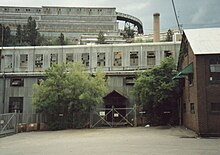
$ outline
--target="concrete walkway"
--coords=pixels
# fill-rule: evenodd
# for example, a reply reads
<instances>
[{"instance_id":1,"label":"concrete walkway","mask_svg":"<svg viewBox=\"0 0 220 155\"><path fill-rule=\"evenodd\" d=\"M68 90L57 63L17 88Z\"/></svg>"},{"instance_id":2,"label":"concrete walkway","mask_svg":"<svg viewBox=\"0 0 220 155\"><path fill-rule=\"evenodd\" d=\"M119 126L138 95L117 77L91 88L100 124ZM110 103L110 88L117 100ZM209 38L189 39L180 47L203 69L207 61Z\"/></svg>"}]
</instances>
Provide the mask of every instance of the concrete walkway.
<instances>
[{"instance_id":1,"label":"concrete walkway","mask_svg":"<svg viewBox=\"0 0 220 155\"><path fill-rule=\"evenodd\" d=\"M196 134L190 130L179 127L151 127L147 128L141 127L135 128L117 128L95 129L70 130L58 131L34 132L21 133L3 138L0 138L0 155L88 155L158 155L220 155L220 139L216 138L211 138L205 139L201 138L197 138Z\"/></svg>"}]
</instances>

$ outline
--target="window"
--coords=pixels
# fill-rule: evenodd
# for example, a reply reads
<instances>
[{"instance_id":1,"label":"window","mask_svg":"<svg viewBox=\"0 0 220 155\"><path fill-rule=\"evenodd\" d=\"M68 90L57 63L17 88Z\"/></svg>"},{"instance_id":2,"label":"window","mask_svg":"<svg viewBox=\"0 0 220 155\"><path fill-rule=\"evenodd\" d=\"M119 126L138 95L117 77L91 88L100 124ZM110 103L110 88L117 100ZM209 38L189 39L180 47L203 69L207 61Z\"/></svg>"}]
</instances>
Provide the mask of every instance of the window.
<instances>
[{"instance_id":1,"label":"window","mask_svg":"<svg viewBox=\"0 0 220 155\"><path fill-rule=\"evenodd\" d=\"M190 111L193 115L195 112L195 104L194 103L190 103Z\"/></svg>"},{"instance_id":2,"label":"window","mask_svg":"<svg viewBox=\"0 0 220 155\"><path fill-rule=\"evenodd\" d=\"M138 52L130 52L130 66L137 66L138 64Z\"/></svg>"},{"instance_id":3,"label":"window","mask_svg":"<svg viewBox=\"0 0 220 155\"><path fill-rule=\"evenodd\" d=\"M147 65L155 65L156 60L155 59L155 52L153 51L148 51L147 54Z\"/></svg>"},{"instance_id":4,"label":"window","mask_svg":"<svg viewBox=\"0 0 220 155\"><path fill-rule=\"evenodd\" d=\"M43 54L36 54L35 57L35 68L43 68Z\"/></svg>"},{"instance_id":5,"label":"window","mask_svg":"<svg viewBox=\"0 0 220 155\"><path fill-rule=\"evenodd\" d=\"M169 51L164 51L164 55L165 57L169 57L172 56L172 52L168 50Z\"/></svg>"},{"instance_id":6,"label":"window","mask_svg":"<svg viewBox=\"0 0 220 155\"><path fill-rule=\"evenodd\" d=\"M9 100L9 113L15 113L13 112L22 113L23 111L23 97L10 97Z\"/></svg>"},{"instance_id":7,"label":"window","mask_svg":"<svg viewBox=\"0 0 220 155\"><path fill-rule=\"evenodd\" d=\"M10 85L13 86L24 86L24 79L22 78L12 78L10 82Z\"/></svg>"},{"instance_id":8,"label":"window","mask_svg":"<svg viewBox=\"0 0 220 155\"><path fill-rule=\"evenodd\" d=\"M46 78L44 77L39 78L37 80L37 84L40 85L41 83L42 82L46 80Z\"/></svg>"},{"instance_id":9,"label":"window","mask_svg":"<svg viewBox=\"0 0 220 155\"><path fill-rule=\"evenodd\" d=\"M89 53L82 53L82 57L81 60L82 58L82 62L87 68L89 65Z\"/></svg>"},{"instance_id":10,"label":"window","mask_svg":"<svg viewBox=\"0 0 220 155\"><path fill-rule=\"evenodd\" d=\"M21 10L17 8L16 7L15 11L18 12Z\"/></svg>"},{"instance_id":11,"label":"window","mask_svg":"<svg viewBox=\"0 0 220 155\"><path fill-rule=\"evenodd\" d=\"M125 85L134 85L135 81L135 77L133 76L127 76L129 77L125 77Z\"/></svg>"},{"instance_id":12,"label":"window","mask_svg":"<svg viewBox=\"0 0 220 155\"><path fill-rule=\"evenodd\" d=\"M21 54L20 57L20 67L25 68L28 66L28 54Z\"/></svg>"},{"instance_id":13,"label":"window","mask_svg":"<svg viewBox=\"0 0 220 155\"><path fill-rule=\"evenodd\" d=\"M189 74L188 75L188 80L190 87L193 83L193 74L191 73Z\"/></svg>"},{"instance_id":14,"label":"window","mask_svg":"<svg viewBox=\"0 0 220 155\"><path fill-rule=\"evenodd\" d=\"M114 66L122 66L122 52L114 52Z\"/></svg>"},{"instance_id":15,"label":"window","mask_svg":"<svg viewBox=\"0 0 220 155\"><path fill-rule=\"evenodd\" d=\"M220 82L220 57L215 57L217 58L211 58L209 62L210 72L210 81L215 82Z\"/></svg>"},{"instance_id":16,"label":"window","mask_svg":"<svg viewBox=\"0 0 220 155\"><path fill-rule=\"evenodd\" d=\"M105 53L97 53L97 66L105 66Z\"/></svg>"},{"instance_id":17,"label":"window","mask_svg":"<svg viewBox=\"0 0 220 155\"><path fill-rule=\"evenodd\" d=\"M5 68L12 68L12 55L6 55L4 56L5 64Z\"/></svg>"},{"instance_id":18,"label":"window","mask_svg":"<svg viewBox=\"0 0 220 155\"><path fill-rule=\"evenodd\" d=\"M58 54L51 54L50 57L51 55L50 60L50 66L52 66L54 64L58 64Z\"/></svg>"},{"instance_id":19,"label":"window","mask_svg":"<svg viewBox=\"0 0 220 155\"><path fill-rule=\"evenodd\" d=\"M220 112L220 103L211 103L211 112Z\"/></svg>"},{"instance_id":20,"label":"window","mask_svg":"<svg viewBox=\"0 0 220 155\"><path fill-rule=\"evenodd\" d=\"M73 54L71 53L67 54L66 55L66 64L69 63L74 62Z\"/></svg>"}]
</instances>

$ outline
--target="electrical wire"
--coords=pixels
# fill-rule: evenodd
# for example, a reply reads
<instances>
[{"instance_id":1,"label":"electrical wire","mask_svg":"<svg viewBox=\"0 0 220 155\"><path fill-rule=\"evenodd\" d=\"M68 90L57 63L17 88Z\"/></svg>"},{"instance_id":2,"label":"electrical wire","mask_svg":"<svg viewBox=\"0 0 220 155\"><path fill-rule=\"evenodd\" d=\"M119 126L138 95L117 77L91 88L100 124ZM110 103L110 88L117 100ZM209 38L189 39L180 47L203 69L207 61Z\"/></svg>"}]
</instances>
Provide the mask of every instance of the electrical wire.
<instances>
[{"instance_id":1,"label":"electrical wire","mask_svg":"<svg viewBox=\"0 0 220 155\"><path fill-rule=\"evenodd\" d=\"M175 6L174 1L175 0L172 0L172 4L175 16L178 28L180 32L181 35L182 33L182 32L178 19Z\"/></svg>"}]
</instances>

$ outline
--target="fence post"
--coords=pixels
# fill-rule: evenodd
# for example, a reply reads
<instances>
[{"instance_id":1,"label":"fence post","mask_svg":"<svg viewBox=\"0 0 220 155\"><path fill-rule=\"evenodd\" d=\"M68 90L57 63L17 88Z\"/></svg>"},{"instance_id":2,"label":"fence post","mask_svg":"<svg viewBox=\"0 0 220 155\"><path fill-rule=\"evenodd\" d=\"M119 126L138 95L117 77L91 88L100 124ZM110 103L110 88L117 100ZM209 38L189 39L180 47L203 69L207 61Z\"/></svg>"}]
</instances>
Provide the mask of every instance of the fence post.
<instances>
[{"instance_id":1,"label":"fence post","mask_svg":"<svg viewBox=\"0 0 220 155\"><path fill-rule=\"evenodd\" d=\"M18 115L16 110L15 112L15 116L14 114L15 118L15 134L19 133L18 132Z\"/></svg>"},{"instance_id":2,"label":"fence post","mask_svg":"<svg viewBox=\"0 0 220 155\"><path fill-rule=\"evenodd\" d=\"M137 108L135 103L134 108L134 126L137 127L137 114L136 110Z\"/></svg>"},{"instance_id":3,"label":"fence post","mask_svg":"<svg viewBox=\"0 0 220 155\"><path fill-rule=\"evenodd\" d=\"M91 129L93 126L93 109L94 108L90 107L90 125L89 125Z\"/></svg>"}]
</instances>

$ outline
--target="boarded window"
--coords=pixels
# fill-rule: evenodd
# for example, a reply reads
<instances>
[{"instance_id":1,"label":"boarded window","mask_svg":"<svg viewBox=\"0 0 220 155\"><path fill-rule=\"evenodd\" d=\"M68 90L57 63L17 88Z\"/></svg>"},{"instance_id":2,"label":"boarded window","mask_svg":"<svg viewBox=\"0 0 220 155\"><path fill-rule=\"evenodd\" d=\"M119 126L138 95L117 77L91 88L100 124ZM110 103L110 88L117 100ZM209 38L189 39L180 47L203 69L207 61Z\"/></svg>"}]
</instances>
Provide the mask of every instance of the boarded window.
<instances>
[{"instance_id":1,"label":"boarded window","mask_svg":"<svg viewBox=\"0 0 220 155\"><path fill-rule=\"evenodd\" d=\"M105 66L105 53L97 53L97 66Z\"/></svg>"},{"instance_id":2,"label":"boarded window","mask_svg":"<svg viewBox=\"0 0 220 155\"><path fill-rule=\"evenodd\" d=\"M138 52L130 52L130 66L137 66L138 64Z\"/></svg>"},{"instance_id":3,"label":"boarded window","mask_svg":"<svg viewBox=\"0 0 220 155\"><path fill-rule=\"evenodd\" d=\"M12 68L12 55L6 55L4 56L5 64L5 68Z\"/></svg>"},{"instance_id":4,"label":"boarded window","mask_svg":"<svg viewBox=\"0 0 220 155\"><path fill-rule=\"evenodd\" d=\"M10 85L13 86L24 86L24 79L22 78L12 78L10 81Z\"/></svg>"},{"instance_id":5,"label":"boarded window","mask_svg":"<svg viewBox=\"0 0 220 155\"><path fill-rule=\"evenodd\" d=\"M210 81L216 82L220 82L220 57L218 57L210 59L209 65L210 69Z\"/></svg>"},{"instance_id":6,"label":"boarded window","mask_svg":"<svg viewBox=\"0 0 220 155\"><path fill-rule=\"evenodd\" d=\"M89 53L82 53L82 57L81 60L82 58L82 62L87 68L89 65Z\"/></svg>"},{"instance_id":7,"label":"boarded window","mask_svg":"<svg viewBox=\"0 0 220 155\"><path fill-rule=\"evenodd\" d=\"M72 53L68 53L67 55L66 53L66 64L69 63L74 62L73 54Z\"/></svg>"},{"instance_id":8,"label":"boarded window","mask_svg":"<svg viewBox=\"0 0 220 155\"><path fill-rule=\"evenodd\" d=\"M22 113L23 111L23 97L9 97L9 113L13 113L17 112L18 113Z\"/></svg>"},{"instance_id":9,"label":"boarded window","mask_svg":"<svg viewBox=\"0 0 220 155\"><path fill-rule=\"evenodd\" d=\"M25 68L28 66L28 54L21 54L20 57L20 67Z\"/></svg>"},{"instance_id":10,"label":"boarded window","mask_svg":"<svg viewBox=\"0 0 220 155\"><path fill-rule=\"evenodd\" d=\"M211 112L220 112L220 103L211 103Z\"/></svg>"},{"instance_id":11,"label":"boarded window","mask_svg":"<svg viewBox=\"0 0 220 155\"><path fill-rule=\"evenodd\" d=\"M43 68L43 54L36 54L35 57L35 68Z\"/></svg>"},{"instance_id":12,"label":"boarded window","mask_svg":"<svg viewBox=\"0 0 220 155\"><path fill-rule=\"evenodd\" d=\"M114 66L122 66L122 52L114 52Z\"/></svg>"},{"instance_id":13,"label":"boarded window","mask_svg":"<svg viewBox=\"0 0 220 155\"><path fill-rule=\"evenodd\" d=\"M54 64L58 64L58 54L51 54L50 57L50 66L52 66Z\"/></svg>"},{"instance_id":14,"label":"boarded window","mask_svg":"<svg viewBox=\"0 0 220 155\"><path fill-rule=\"evenodd\" d=\"M148 51L147 54L147 65L155 65L156 61L155 56L155 52L153 51Z\"/></svg>"}]
</instances>

